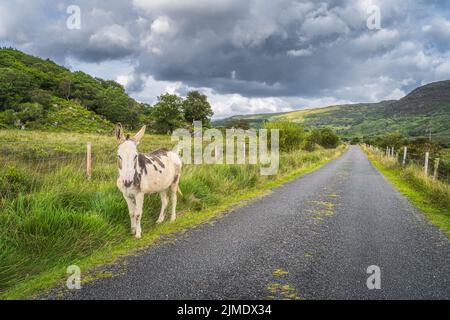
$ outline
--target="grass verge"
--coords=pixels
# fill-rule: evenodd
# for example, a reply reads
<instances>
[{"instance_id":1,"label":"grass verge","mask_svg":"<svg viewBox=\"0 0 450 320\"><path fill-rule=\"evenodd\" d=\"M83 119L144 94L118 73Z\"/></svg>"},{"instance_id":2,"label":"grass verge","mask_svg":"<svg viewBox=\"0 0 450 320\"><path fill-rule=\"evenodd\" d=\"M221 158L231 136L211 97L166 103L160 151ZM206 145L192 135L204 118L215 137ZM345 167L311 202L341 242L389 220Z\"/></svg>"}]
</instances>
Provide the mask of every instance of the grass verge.
<instances>
[{"instance_id":1,"label":"grass verge","mask_svg":"<svg viewBox=\"0 0 450 320\"><path fill-rule=\"evenodd\" d=\"M382 154L365 147L363 147L364 151L368 154L369 159L376 168L405 196L418 208L422 211L428 220L439 228L450 238L450 185L440 181L435 181L429 177L425 176L422 169L414 165L409 165L404 168L395 160L387 158Z\"/></svg>"},{"instance_id":2,"label":"grass verge","mask_svg":"<svg viewBox=\"0 0 450 320\"><path fill-rule=\"evenodd\" d=\"M180 186L185 196L179 198L179 216L175 223L154 224L160 203L157 195L146 196L143 218L143 238L138 241L129 235L129 221L126 205L114 182L117 175L117 167L108 156L103 163L97 157L91 182L86 181L82 162L76 159L65 162L48 163L37 167L31 163L14 159L14 166L9 165L0 168L0 299L16 299L31 298L65 281L67 266L75 264L79 266L84 274L96 267L113 262L120 257L132 254L138 250L147 247L163 236L176 233L206 222L246 200L263 195L270 189L316 169L340 155L346 148L340 147L336 149L320 149L312 152L298 151L280 154L280 170L276 176L260 176L258 166L242 165L219 165L185 166ZM27 148L34 148L32 138L41 142L42 137L35 133L24 137ZM146 137L148 145L169 143L163 137ZM65 141L57 141L51 136L44 136L61 149ZM78 153L78 149L68 150L63 151L69 154ZM3 154L4 159L8 159L9 154ZM103 141L101 137L89 137ZM28 154L23 147L22 154Z\"/></svg>"}]
</instances>

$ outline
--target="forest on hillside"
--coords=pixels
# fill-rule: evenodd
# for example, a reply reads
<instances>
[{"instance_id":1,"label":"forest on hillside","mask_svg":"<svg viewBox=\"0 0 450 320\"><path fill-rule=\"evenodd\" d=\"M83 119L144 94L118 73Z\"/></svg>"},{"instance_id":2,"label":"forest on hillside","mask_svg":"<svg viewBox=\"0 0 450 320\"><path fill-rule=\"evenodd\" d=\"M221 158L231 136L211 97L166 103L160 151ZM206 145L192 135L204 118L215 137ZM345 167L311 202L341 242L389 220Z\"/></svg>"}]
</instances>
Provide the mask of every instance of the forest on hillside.
<instances>
[{"instance_id":1,"label":"forest on hillside","mask_svg":"<svg viewBox=\"0 0 450 320\"><path fill-rule=\"evenodd\" d=\"M129 96L122 85L114 81L93 77L81 71L72 72L68 69L58 65L49 59L45 60L31 56L12 48L0 48L0 128L13 128L104 133L112 131L115 123L120 123L129 128L136 128L144 124L149 124L153 131L160 133L166 133L195 120L202 120L207 127L213 113L206 96L197 91L190 91L184 99L175 94L162 94L154 106L138 102Z\"/></svg>"}]
</instances>

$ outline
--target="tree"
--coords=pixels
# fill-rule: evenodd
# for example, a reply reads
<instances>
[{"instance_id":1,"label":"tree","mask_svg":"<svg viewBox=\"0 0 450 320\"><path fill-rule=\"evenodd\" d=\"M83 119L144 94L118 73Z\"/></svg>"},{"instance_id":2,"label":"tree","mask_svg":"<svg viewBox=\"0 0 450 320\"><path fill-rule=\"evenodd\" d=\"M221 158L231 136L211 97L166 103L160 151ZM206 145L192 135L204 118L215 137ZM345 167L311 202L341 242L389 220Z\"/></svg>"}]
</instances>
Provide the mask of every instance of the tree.
<instances>
[{"instance_id":1,"label":"tree","mask_svg":"<svg viewBox=\"0 0 450 320\"><path fill-rule=\"evenodd\" d=\"M19 104L17 115L19 120L23 123L25 123L35 121L43 117L44 113L44 110L41 104L34 102L36 103L31 103L27 102L20 105Z\"/></svg>"},{"instance_id":2,"label":"tree","mask_svg":"<svg viewBox=\"0 0 450 320\"><path fill-rule=\"evenodd\" d=\"M22 102L30 101L30 93L36 88L36 84L33 82L32 77L28 74L20 70L16 70L9 68L0 68L0 111L8 109Z\"/></svg>"},{"instance_id":3,"label":"tree","mask_svg":"<svg viewBox=\"0 0 450 320\"><path fill-rule=\"evenodd\" d=\"M120 122L133 128L137 127L139 124L139 113L140 115L139 105L134 100L130 98L121 90L117 88L108 88L99 92L96 96L94 104L94 111L114 123Z\"/></svg>"},{"instance_id":4,"label":"tree","mask_svg":"<svg viewBox=\"0 0 450 320\"><path fill-rule=\"evenodd\" d=\"M399 132L391 132L383 136L379 137L378 138L376 144L377 145L384 149L387 147L393 147L397 150L408 143L407 139Z\"/></svg>"},{"instance_id":5,"label":"tree","mask_svg":"<svg viewBox=\"0 0 450 320\"><path fill-rule=\"evenodd\" d=\"M308 151L314 151L315 148L317 144L320 144L321 136L320 132L318 129L314 129L310 131L306 138L304 149Z\"/></svg>"},{"instance_id":6,"label":"tree","mask_svg":"<svg viewBox=\"0 0 450 320\"><path fill-rule=\"evenodd\" d=\"M67 100L69 100L71 96L73 81L71 77L72 76L64 76L60 81L58 85L58 91L59 95Z\"/></svg>"},{"instance_id":7,"label":"tree","mask_svg":"<svg viewBox=\"0 0 450 320\"><path fill-rule=\"evenodd\" d=\"M361 138L359 137L353 137L350 142L352 145L355 145L360 143L361 142Z\"/></svg>"},{"instance_id":8,"label":"tree","mask_svg":"<svg viewBox=\"0 0 450 320\"><path fill-rule=\"evenodd\" d=\"M185 120L191 125L194 121L202 121L204 127L210 127L210 120L214 113L213 112L211 106L207 100L207 96L197 91L189 91L186 98L183 102L183 111Z\"/></svg>"},{"instance_id":9,"label":"tree","mask_svg":"<svg viewBox=\"0 0 450 320\"><path fill-rule=\"evenodd\" d=\"M320 130L320 140L319 144L325 148L335 148L339 145L340 141L340 139L338 135L330 128L324 128Z\"/></svg>"},{"instance_id":10,"label":"tree","mask_svg":"<svg viewBox=\"0 0 450 320\"><path fill-rule=\"evenodd\" d=\"M73 82L72 87L72 92L71 96L75 99L79 101L84 105L90 110L94 110L96 108L95 104L96 100L96 95L101 91L105 89L99 80L95 79L88 75L80 71L72 73Z\"/></svg>"},{"instance_id":11,"label":"tree","mask_svg":"<svg viewBox=\"0 0 450 320\"><path fill-rule=\"evenodd\" d=\"M182 126L185 120L182 111L183 101L180 97L175 94L167 93L158 97L158 101L155 105L151 110L151 116L153 120L153 128L159 133L170 133L177 128Z\"/></svg>"},{"instance_id":12,"label":"tree","mask_svg":"<svg viewBox=\"0 0 450 320\"><path fill-rule=\"evenodd\" d=\"M40 89L35 89L31 94L31 101L34 102L38 103L47 109L50 107L51 103L51 94L47 91Z\"/></svg>"}]
</instances>

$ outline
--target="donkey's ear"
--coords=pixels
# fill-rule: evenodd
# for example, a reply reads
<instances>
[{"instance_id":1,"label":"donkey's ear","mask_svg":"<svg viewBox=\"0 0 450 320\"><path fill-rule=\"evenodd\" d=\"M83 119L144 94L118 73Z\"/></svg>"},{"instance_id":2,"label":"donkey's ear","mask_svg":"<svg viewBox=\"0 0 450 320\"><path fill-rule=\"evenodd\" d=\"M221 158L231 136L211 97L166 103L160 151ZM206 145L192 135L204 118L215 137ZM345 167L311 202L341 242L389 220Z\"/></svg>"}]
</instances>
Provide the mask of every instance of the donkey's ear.
<instances>
[{"instance_id":1,"label":"donkey's ear","mask_svg":"<svg viewBox=\"0 0 450 320\"><path fill-rule=\"evenodd\" d=\"M119 143L121 143L125 141L124 131L122 126L119 122L116 127L115 136L116 134L116 139L117 139Z\"/></svg>"},{"instance_id":2,"label":"donkey's ear","mask_svg":"<svg viewBox=\"0 0 450 320\"><path fill-rule=\"evenodd\" d=\"M144 135L146 128L145 124L133 138L132 140L133 140L138 144Z\"/></svg>"}]
</instances>

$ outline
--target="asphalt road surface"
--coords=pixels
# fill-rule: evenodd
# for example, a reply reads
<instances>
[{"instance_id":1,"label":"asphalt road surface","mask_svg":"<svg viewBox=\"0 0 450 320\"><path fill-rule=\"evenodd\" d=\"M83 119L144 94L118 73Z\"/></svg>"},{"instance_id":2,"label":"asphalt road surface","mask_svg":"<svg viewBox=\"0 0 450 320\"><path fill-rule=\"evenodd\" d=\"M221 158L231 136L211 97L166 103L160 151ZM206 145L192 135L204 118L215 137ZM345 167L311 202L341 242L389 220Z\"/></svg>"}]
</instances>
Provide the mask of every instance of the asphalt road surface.
<instances>
[{"instance_id":1,"label":"asphalt road surface","mask_svg":"<svg viewBox=\"0 0 450 320\"><path fill-rule=\"evenodd\" d=\"M84 284L80 290L68 290L62 293L64 299L405 299L450 299L450 241L401 195L389 183L371 164L359 147L352 146L344 155L313 172L273 190L271 194L233 211L212 223L202 225L168 241L161 242L138 254L107 268L114 276ZM380 280L380 289L368 289L367 279L371 276ZM366 273L369 266L380 267L379 279L377 272ZM48 298L61 298L60 293Z\"/></svg>"}]
</instances>

